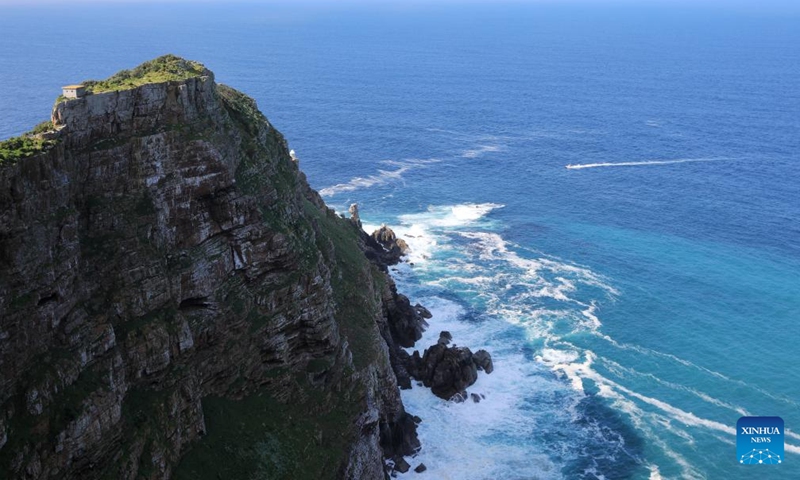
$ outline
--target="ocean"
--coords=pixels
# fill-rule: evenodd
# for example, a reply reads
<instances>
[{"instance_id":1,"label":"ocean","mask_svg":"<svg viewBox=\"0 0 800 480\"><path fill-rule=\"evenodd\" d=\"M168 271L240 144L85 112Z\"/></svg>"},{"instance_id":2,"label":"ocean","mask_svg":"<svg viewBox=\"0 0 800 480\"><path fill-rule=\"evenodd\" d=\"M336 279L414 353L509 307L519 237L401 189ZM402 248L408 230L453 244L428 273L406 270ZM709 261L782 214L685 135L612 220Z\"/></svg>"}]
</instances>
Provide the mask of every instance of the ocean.
<instances>
[{"instance_id":1,"label":"ocean","mask_svg":"<svg viewBox=\"0 0 800 480\"><path fill-rule=\"evenodd\" d=\"M412 246L409 262L393 270L399 289L434 312L419 349L432 345L443 329L452 332L455 344L487 349L494 357L495 373L481 375L470 391L486 395L481 403L448 404L418 386L402 393L407 409L420 417L421 460L429 470L399 478L474 479L711 479L800 478L800 138L800 16L668 6L601 5L283 6L184 3L172 5L0 7L0 139L21 133L48 117L61 85L109 75L167 52L204 62L222 82L248 93L289 141L311 183L339 212L356 202L368 227L387 223ZM780 465L744 466L736 462L735 422L744 415L781 416L786 424L785 461Z\"/></svg>"}]
</instances>

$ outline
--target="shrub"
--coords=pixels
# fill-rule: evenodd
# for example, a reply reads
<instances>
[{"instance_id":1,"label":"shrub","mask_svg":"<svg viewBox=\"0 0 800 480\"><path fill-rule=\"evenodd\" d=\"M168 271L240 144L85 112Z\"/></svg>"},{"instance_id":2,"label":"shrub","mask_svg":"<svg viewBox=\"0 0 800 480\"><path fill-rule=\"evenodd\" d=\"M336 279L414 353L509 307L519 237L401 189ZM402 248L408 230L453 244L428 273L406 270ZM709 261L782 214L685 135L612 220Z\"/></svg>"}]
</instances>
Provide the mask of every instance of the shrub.
<instances>
[{"instance_id":1,"label":"shrub","mask_svg":"<svg viewBox=\"0 0 800 480\"><path fill-rule=\"evenodd\" d=\"M57 141L45 139L40 135L55 130L52 121L44 121L35 126L32 130L20 136L8 139L4 141L0 142L0 166L13 164L19 159L28 157L46 150L54 145Z\"/></svg>"},{"instance_id":2,"label":"shrub","mask_svg":"<svg viewBox=\"0 0 800 480\"><path fill-rule=\"evenodd\" d=\"M200 63L183 59L177 56L169 54L144 63L131 70L122 70L109 78L101 81L91 80L84 82L88 93L96 93L128 89L150 83L157 83L169 81L177 81L209 74L208 70Z\"/></svg>"}]
</instances>

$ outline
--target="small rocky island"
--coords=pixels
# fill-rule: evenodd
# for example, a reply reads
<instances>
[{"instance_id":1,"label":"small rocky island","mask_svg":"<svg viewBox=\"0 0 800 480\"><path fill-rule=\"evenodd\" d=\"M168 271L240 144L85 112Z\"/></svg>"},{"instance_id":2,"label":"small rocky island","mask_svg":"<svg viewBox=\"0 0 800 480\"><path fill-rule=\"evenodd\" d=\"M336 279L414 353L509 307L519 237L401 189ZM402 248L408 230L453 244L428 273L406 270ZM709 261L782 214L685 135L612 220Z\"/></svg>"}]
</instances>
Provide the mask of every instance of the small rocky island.
<instances>
[{"instance_id":1,"label":"small rocky island","mask_svg":"<svg viewBox=\"0 0 800 480\"><path fill-rule=\"evenodd\" d=\"M410 468L407 458L420 448L415 426L423 420L404 410L399 388L410 388L413 377L443 399L464 400L479 371L492 372L490 354L451 345L448 333L423 353L408 354L432 319L429 311L398 292L386 268L401 260L407 246L386 226L369 236L362 228L356 207L347 220L334 213L308 184L281 135L258 110L253 99L221 83L202 64L167 55L102 81L83 81L81 95L59 98L48 121L21 137L0 142L0 472L8 479L173 479L316 478L379 479Z\"/></svg>"}]
</instances>

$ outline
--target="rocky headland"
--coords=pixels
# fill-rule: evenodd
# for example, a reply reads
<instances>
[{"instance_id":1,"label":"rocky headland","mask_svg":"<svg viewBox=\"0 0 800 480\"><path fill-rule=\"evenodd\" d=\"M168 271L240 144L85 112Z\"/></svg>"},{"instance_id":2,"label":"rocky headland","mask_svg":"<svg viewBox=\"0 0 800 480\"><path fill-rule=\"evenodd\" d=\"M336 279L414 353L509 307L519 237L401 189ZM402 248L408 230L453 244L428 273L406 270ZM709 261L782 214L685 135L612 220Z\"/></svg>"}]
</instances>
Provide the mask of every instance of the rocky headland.
<instances>
[{"instance_id":1,"label":"rocky headland","mask_svg":"<svg viewBox=\"0 0 800 480\"><path fill-rule=\"evenodd\" d=\"M422 354L405 352L420 339L431 313L399 293L386 268L400 260L409 247L386 226L370 235L362 230L356 206L346 220L329 208L307 182L282 137L245 94L215 82L213 73L199 64L168 55L100 82L88 82L88 96L56 102L50 124L8 144L0 165L0 473L11 479L384 478L418 450L417 418L404 410L399 388L410 388L413 377L444 399L464 398L479 369L492 372L491 356L450 345L447 334Z\"/></svg>"}]
</instances>

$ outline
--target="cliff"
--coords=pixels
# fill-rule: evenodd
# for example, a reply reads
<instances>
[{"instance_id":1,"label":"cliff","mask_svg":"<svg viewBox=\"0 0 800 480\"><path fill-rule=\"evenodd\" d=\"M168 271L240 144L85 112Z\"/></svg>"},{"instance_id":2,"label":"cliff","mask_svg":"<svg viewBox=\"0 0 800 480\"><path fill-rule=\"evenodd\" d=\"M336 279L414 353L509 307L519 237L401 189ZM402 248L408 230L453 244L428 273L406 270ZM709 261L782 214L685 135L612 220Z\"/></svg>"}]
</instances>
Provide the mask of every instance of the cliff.
<instances>
[{"instance_id":1,"label":"cliff","mask_svg":"<svg viewBox=\"0 0 800 480\"><path fill-rule=\"evenodd\" d=\"M403 410L393 365L399 334L404 345L419 338L419 315L397 291L379 262L368 260L362 251L368 242L357 221L344 220L326 207L290 157L284 138L257 109L254 101L236 90L216 83L213 74L193 63L183 72L180 58L167 57L145 64L177 68L178 77L158 77L158 68L115 76L85 98L57 102L52 113L53 131L45 133L48 148L0 167L0 471L9 479L385 478L385 458L411 454L418 445L413 418Z\"/></svg>"}]
</instances>

